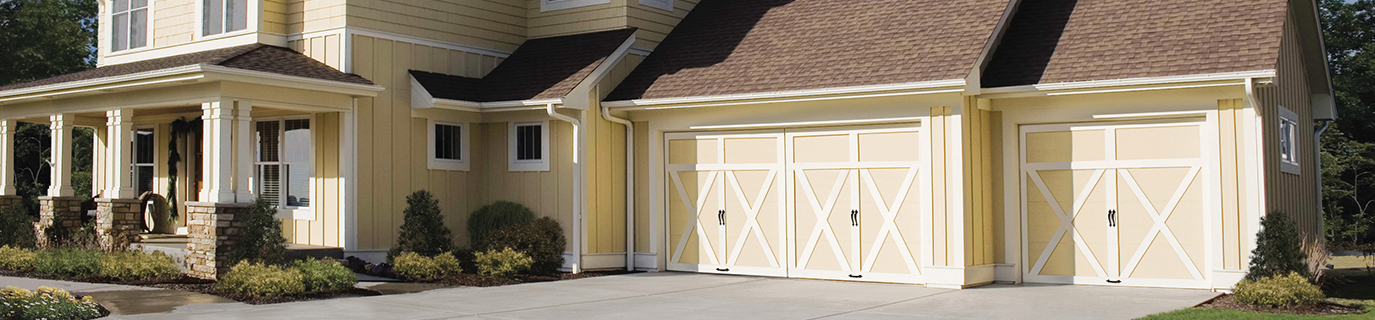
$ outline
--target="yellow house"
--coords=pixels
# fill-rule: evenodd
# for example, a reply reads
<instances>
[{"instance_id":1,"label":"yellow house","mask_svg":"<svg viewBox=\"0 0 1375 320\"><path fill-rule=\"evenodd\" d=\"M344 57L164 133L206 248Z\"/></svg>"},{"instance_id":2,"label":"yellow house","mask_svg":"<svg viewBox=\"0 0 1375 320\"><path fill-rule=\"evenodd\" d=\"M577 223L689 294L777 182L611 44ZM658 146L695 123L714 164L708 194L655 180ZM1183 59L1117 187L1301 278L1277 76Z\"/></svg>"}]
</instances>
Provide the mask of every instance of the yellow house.
<instances>
[{"instance_id":1,"label":"yellow house","mask_svg":"<svg viewBox=\"0 0 1375 320\"><path fill-rule=\"evenodd\" d=\"M1199 1L1015 0L934 1L714 0L550 0L368 1L346 0L107 0L101 3L99 68L0 88L0 155L13 151L12 129L17 121L51 123L56 167L70 166L70 127L98 127L95 185L102 228L122 235L120 212L145 191L176 198L190 239L188 259L201 276L214 277L224 234L233 231L232 214L254 197L273 199L291 243L340 248L347 254L378 262L396 241L407 194L422 189L435 193L460 246L468 245L465 223L470 212L498 200L516 201L559 221L569 239L566 270L629 269L904 283L956 289L998 282L1228 289L1244 275L1260 217L1274 211L1292 214L1311 249L1322 248L1316 137L1335 114L1315 2L1296 0ZM70 217L70 170L54 170L53 188L44 200L45 222ZM13 195L12 157L7 157L0 179L5 195Z\"/></svg>"}]
</instances>

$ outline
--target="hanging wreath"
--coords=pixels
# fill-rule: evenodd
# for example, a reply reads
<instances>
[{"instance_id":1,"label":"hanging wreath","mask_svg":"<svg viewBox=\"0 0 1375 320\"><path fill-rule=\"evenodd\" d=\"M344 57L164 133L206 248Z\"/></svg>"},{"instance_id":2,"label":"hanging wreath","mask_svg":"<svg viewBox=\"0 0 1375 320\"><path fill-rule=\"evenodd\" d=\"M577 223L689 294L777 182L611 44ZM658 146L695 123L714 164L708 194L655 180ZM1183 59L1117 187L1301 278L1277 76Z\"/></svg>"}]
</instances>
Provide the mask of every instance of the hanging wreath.
<instances>
[{"instance_id":1,"label":"hanging wreath","mask_svg":"<svg viewBox=\"0 0 1375 320\"><path fill-rule=\"evenodd\" d=\"M177 188L178 174L177 165L182 160L177 147L178 137L190 134L201 130L202 122L200 116L189 121L182 118L177 119L171 123L171 133L169 141L168 172L169 178L167 197L169 205L169 215L174 222L179 218L179 210L177 204Z\"/></svg>"}]
</instances>

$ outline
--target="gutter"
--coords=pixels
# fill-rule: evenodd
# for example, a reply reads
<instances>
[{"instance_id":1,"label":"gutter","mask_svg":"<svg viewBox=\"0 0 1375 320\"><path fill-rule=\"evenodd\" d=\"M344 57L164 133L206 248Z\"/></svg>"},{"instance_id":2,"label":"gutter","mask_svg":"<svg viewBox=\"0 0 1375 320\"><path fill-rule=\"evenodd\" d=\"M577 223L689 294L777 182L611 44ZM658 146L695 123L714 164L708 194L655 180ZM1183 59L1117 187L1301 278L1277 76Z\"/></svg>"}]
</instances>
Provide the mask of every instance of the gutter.
<instances>
[{"instance_id":1,"label":"gutter","mask_svg":"<svg viewBox=\"0 0 1375 320\"><path fill-rule=\"evenodd\" d=\"M583 229L581 225L583 218L583 202L586 196L584 183L585 169L583 158L584 138L581 132L581 123L578 119L557 113L554 102L545 105L547 114L555 119L567 122L573 126L574 140L574 169L575 173L574 190L575 195L574 202L573 253L571 273L581 273L582 237Z\"/></svg>"},{"instance_id":2,"label":"gutter","mask_svg":"<svg viewBox=\"0 0 1375 320\"><path fill-rule=\"evenodd\" d=\"M601 115L605 120L625 126L626 130L626 202L626 271L635 271L634 258L635 233L634 208L635 200L634 187L634 130L633 123L625 119L615 117L609 114L609 107L603 105L601 108Z\"/></svg>"}]
</instances>

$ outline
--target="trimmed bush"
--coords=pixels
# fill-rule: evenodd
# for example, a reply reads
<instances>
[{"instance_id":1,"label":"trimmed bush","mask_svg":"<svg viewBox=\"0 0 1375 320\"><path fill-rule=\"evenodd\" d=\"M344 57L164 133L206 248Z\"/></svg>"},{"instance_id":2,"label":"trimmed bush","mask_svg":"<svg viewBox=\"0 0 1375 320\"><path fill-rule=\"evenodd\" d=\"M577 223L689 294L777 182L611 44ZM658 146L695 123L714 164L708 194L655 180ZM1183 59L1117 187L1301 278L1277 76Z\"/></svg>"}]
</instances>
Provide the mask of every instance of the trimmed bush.
<instances>
[{"instance_id":1,"label":"trimmed bush","mask_svg":"<svg viewBox=\"0 0 1375 320\"><path fill-rule=\"evenodd\" d=\"M445 226L438 202L431 193L425 190L418 190L407 197L407 207L404 212L404 222L401 228L397 243L388 253L388 261L393 261L396 255L402 252L413 252L426 257L433 257L445 252L453 251L454 245L451 230Z\"/></svg>"},{"instance_id":2,"label":"trimmed bush","mask_svg":"<svg viewBox=\"0 0 1375 320\"><path fill-rule=\"evenodd\" d=\"M490 233L508 226L528 224L536 219L536 214L522 204L506 201L498 201L490 205L485 206L473 212L468 219L467 229L474 248L485 247L482 243Z\"/></svg>"},{"instance_id":3,"label":"trimmed bush","mask_svg":"<svg viewBox=\"0 0 1375 320\"><path fill-rule=\"evenodd\" d=\"M1252 251L1248 274L1244 276L1246 280L1257 281L1264 278L1288 275L1290 273L1296 273L1305 278L1309 277L1310 273L1307 266L1307 255L1302 251L1298 233L1286 213L1275 211L1261 218L1262 229L1257 233L1256 248Z\"/></svg>"},{"instance_id":4,"label":"trimmed bush","mask_svg":"<svg viewBox=\"0 0 1375 320\"><path fill-rule=\"evenodd\" d=\"M6 245L0 247L0 268L15 271L26 271L33 268L33 261L36 253L31 250L20 248L16 248Z\"/></svg>"},{"instance_id":5,"label":"trimmed bush","mask_svg":"<svg viewBox=\"0 0 1375 320\"><path fill-rule=\"evenodd\" d=\"M491 250L484 252L476 253L474 259L479 274L485 276L510 278L529 269L534 260L523 253L509 248L504 248L501 250Z\"/></svg>"},{"instance_id":6,"label":"trimmed bush","mask_svg":"<svg viewBox=\"0 0 1375 320\"><path fill-rule=\"evenodd\" d=\"M105 316L108 312L92 298L88 296L78 299L65 290L48 287L39 287L36 291L31 291L21 288L11 286L0 289L0 319L91 319Z\"/></svg>"},{"instance_id":7,"label":"trimmed bush","mask_svg":"<svg viewBox=\"0 0 1375 320\"><path fill-rule=\"evenodd\" d=\"M33 260L34 270L38 272L70 277L84 276L98 274L103 253L98 250L87 250L71 248L58 248L38 251Z\"/></svg>"},{"instance_id":8,"label":"trimmed bush","mask_svg":"<svg viewBox=\"0 0 1375 320\"><path fill-rule=\"evenodd\" d=\"M548 274L556 272L563 264L563 255L566 245L566 239L563 235L563 230L553 218L544 217L527 224L521 224L511 225L494 231L475 249L480 252L510 248L521 252L534 260L530 271L539 274Z\"/></svg>"},{"instance_id":9,"label":"trimmed bush","mask_svg":"<svg viewBox=\"0 0 1375 320\"><path fill-rule=\"evenodd\" d=\"M304 293L306 289L302 272L294 268L283 268L267 264L244 261L233 266L230 271L222 276L217 283L218 289L225 292L246 294L258 297L269 296L292 295Z\"/></svg>"},{"instance_id":10,"label":"trimmed bush","mask_svg":"<svg viewBox=\"0 0 1375 320\"><path fill-rule=\"evenodd\" d=\"M239 239L230 248L228 262L233 266L244 260L271 264L278 264L284 261L287 254L286 240L282 233L281 222L275 218L276 208L263 198L259 198L253 204L250 209L242 213L245 226L239 229Z\"/></svg>"},{"instance_id":11,"label":"trimmed bush","mask_svg":"<svg viewBox=\"0 0 1375 320\"><path fill-rule=\"evenodd\" d=\"M1234 286L1235 299L1239 302L1252 305L1274 308L1280 308L1301 305L1310 305L1320 302L1325 298L1321 289L1309 282L1307 278L1296 272L1291 272L1286 275L1265 277L1259 280L1242 280Z\"/></svg>"},{"instance_id":12,"label":"trimmed bush","mask_svg":"<svg viewBox=\"0 0 1375 320\"><path fill-rule=\"evenodd\" d=\"M129 251L125 252L117 252L105 254L100 261L100 275L106 277L123 281L135 281L159 278L167 278L180 274L180 269L172 258L159 251L150 254L139 251Z\"/></svg>"},{"instance_id":13,"label":"trimmed bush","mask_svg":"<svg viewBox=\"0 0 1375 320\"><path fill-rule=\"evenodd\" d=\"M313 258L308 258L304 260L298 260L294 262L294 268L298 269L302 273L306 292L314 293L325 292L333 292L342 291L353 287L358 281L355 274L345 266L331 259L321 260L317 260Z\"/></svg>"},{"instance_id":14,"label":"trimmed bush","mask_svg":"<svg viewBox=\"0 0 1375 320\"><path fill-rule=\"evenodd\" d=\"M413 252L407 252L395 257L395 265L393 270L397 275L410 280L417 281L432 281L446 277L459 274L462 270L460 263L451 253L444 253L432 258L426 257Z\"/></svg>"},{"instance_id":15,"label":"trimmed bush","mask_svg":"<svg viewBox=\"0 0 1375 320\"><path fill-rule=\"evenodd\" d=\"M0 246L9 246L15 248L28 249L32 249L36 248L36 235L33 227L34 219L28 213L28 209L21 203L17 203L6 208L0 211Z\"/></svg>"}]
</instances>

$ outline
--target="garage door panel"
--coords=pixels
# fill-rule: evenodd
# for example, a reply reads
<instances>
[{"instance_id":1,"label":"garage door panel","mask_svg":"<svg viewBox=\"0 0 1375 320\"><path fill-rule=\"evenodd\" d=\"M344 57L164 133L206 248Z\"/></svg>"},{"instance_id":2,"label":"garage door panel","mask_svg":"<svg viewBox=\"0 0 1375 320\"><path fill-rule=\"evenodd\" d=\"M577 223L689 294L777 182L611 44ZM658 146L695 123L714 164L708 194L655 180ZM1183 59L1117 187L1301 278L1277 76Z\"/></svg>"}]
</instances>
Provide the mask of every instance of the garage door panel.
<instances>
[{"instance_id":1,"label":"garage door panel","mask_svg":"<svg viewBox=\"0 0 1375 320\"><path fill-rule=\"evenodd\" d=\"M798 243L793 246L797 248L798 268L826 270L850 270L852 251L852 238L857 235L851 229L850 210L855 207L853 200L849 195L854 186L852 170L817 170L796 170L795 196L799 203L795 204L795 220Z\"/></svg>"},{"instance_id":2,"label":"garage door panel","mask_svg":"<svg viewBox=\"0 0 1375 320\"><path fill-rule=\"evenodd\" d=\"M1195 279L1183 262L1168 243L1164 236L1158 235L1150 240L1149 245L1143 255L1139 264L1130 274L1126 274L1123 278L1169 279Z\"/></svg>"},{"instance_id":3,"label":"garage door panel","mask_svg":"<svg viewBox=\"0 0 1375 320\"><path fill-rule=\"evenodd\" d=\"M718 163L720 154L718 143L717 139L676 139L668 141L668 156L669 164L688 164L711 163Z\"/></svg>"},{"instance_id":4,"label":"garage door panel","mask_svg":"<svg viewBox=\"0 0 1375 320\"><path fill-rule=\"evenodd\" d=\"M849 134L839 134L837 135L818 135L796 136L792 138L793 148L793 163L838 163L851 161L850 152L851 143Z\"/></svg>"},{"instance_id":5,"label":"garage door panel","mask_svg":"<svg viewBox=\"0 0 1375 320\"><path fill-rule=\"evenodd\" d=\"M1105 159L1105 134L1104 130L1077 130L1071 131L1035 132L1026 133L1025 140L1026 159L1028 163L1042 163L1080 161L1097 161Z\"/></svg>"},{"instance_id":6,"label":"garage door panel","mask_svg":"<svg viewBox=\"0 0 1375 320\"><path fill-rule=\"evenodd\" d=\"M859 161L863 162L920 161L921 154L918 148L905 148L896 146L910 145L915 141L919 141L921 135L915 131L900 132L862 133L858 135L858 143Z\"/></svg>"},{"instance_id":7,"label":"garage door panel","mask_svg":"<svg viewBox=\"0 0 1375 320\"><path fill-rule=\"evenodd\" d=\"M778 257L783 256L779 243L784 239L781 221L783 219L779 189L783 187L778 182L777 171L753 171L742 170L727 172L727 189L731 191L726 193L726 225L730 255L728 264L733 265L777 268L782 266L782 262Z\"/></svg>"},{"instance_id":8,"label":"garage door panel","mask_svg":"<svg viewBox=\"0 0 1375 320\"><path fill-rule=\"evenodd\" d=\"M1202 186L1202 177L1198 176L1193 180L1166 222L1168 227L1194 265L1197 270L1205 270L1205 249L1207 244L1206 233L1204 229L1206 215L1204 193Z\"/></svg>"},{"instance_id":9,"label":"garage door panel","mask_svg":"<svg viewBox=\"0 0 1375 320\"><path fill-rule=\"evenodd\" d=\"M726 151L724 155L724 163L777 163L780 161L778 152L781 141L775 137L763 137L761 138L736 138L724 139L724 146Z\"/></svg>"},{"instance_id":10,"label":"garage door panel","mask_svg":"<svg viewBox=\"0 0 1375 320\"><path fill-rule=\"evenodd\" d=\"M1116 159L1121 160L1169 159L1201 158L1201 134L1198 125L1190 125L1186 126L1162 126L1115 129L1116 144L1129 147L1116 149Z\"/></svg>"},{"instance_id":11,"label":"garage door panel","mask_svg":"<svg viewBox=\"0 0 1375 320\"><path fill-rule=\"evenodd\" d=\"M716 227L719 223L716 214L720 208L721 191L717 182L718 176L711 172L684 171L670 173L674 181L673 190L669 195L669 237L674 245L671 252L677 259L673 262L688 264L714 264L718 261L715 248L719 248L720 230Z\"/></svg>"}]
</instances>

